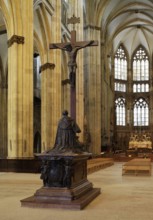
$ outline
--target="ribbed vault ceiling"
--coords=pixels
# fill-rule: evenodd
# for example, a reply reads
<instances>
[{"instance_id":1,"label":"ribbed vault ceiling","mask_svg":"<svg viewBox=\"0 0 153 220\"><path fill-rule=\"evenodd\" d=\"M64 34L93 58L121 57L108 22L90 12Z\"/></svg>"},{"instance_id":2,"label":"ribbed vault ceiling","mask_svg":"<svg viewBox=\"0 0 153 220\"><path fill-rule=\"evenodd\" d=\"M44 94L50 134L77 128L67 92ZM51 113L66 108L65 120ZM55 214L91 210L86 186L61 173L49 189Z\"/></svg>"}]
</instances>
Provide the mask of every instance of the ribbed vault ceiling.
<instances>
[{"instance_id":1,"label":"ribbed vault ceiling","mask_svg":"<svg viewBox=\"0 0 153 220\"><path fill-rule=\"evenodd\" d=\"M107 43L111 43L112 41L114 50L116 50L120 43L124 44L130 56L136 48L141 44L146 48L149 54L152 54L153 50L153 1L151 0L135 0L137 1L129 0L109 0L111 1L106 1L107 3L105 5L105 9L103 9L102 22L101 21L102 29L104 32L104 39L107 39Z\"/></svg>"},{"instance_id":2,"label":"ribbed vault ceiling","mask_svg":"<svg viewBox=\"0 0 153 220\"><path fill-rule=\"evenodd\" d=\"M101 26L102 30L102 35L103 33L102 39L106 44L114 46L113 47L115 51L121 42L124 44L130 56L136 48L141 44L145 47L150 55L153 53L153 0L84 0L86 17L86 22L94 25ZM3 17L0 10L0 31L3 31L5 27Z\"/></svg>"},{"instance_id":3,"label":"ribbed vault ceiling","mask_svg":"<svg viewBox=\"0 0 153 220\"><path fill-rule=\"evenodd\" d=\"M152 54L153 50L153 0L84 0L84 4L87 5L85 8L86 24L89 24L97 26L101 26L102 30L102 42L108 45L112 45L115 52L121 42L123 43L127 49L130 56L136 48L141 44L147 49L148 53Z\"/></svg>"}]
</instances>

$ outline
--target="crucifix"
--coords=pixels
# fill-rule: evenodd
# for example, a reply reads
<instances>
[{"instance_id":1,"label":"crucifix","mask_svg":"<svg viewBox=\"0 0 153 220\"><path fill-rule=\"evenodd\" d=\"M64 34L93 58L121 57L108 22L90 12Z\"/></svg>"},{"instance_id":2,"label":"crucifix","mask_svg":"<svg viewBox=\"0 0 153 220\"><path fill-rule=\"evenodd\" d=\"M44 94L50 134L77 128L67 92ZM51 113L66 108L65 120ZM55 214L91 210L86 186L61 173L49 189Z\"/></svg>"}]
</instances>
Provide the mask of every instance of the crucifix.
<instances>
[{"instance_id":1,"label":"crucifix","mask_svg":"<svg viewBox=\"0 0 153 220\"><path fill-rule=\"evenodd\" d=\"M73 119L76 119L76 76L77 62L76 64L77 53L80 49L91 46L98 46L98 41L92 41L94 40L88 41L76 41L76 35L75 24L80 23L80 18L78 18L73 15L71 18L69 18L67 23L69 24L73 24L73 29L71 32L71 37L70 42L58 43L54 43L49 45L49 48L52 49L60 49L66 51L68 54L69 59L68 62L69 76L70 90L70 114Z\"/></svg>"}]
</instances>

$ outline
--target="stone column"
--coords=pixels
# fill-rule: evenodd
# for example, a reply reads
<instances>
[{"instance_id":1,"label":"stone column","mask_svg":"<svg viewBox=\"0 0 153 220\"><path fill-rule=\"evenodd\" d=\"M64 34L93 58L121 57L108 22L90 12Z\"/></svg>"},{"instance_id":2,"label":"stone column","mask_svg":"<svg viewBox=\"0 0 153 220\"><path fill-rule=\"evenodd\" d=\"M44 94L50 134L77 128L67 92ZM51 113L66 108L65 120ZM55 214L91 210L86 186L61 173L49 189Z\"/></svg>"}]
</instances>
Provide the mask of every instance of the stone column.
<instances>
[{"instance_id":1,"label":"stone column","mask_svg":"<svg viewBox=\"0 0 153 220\"><path fill-rule=\"evenodd\" d=\"M42 148L42 152L48 149L53 146L54 140L54 136L52 135L53 131L52 122L52 109L53 111L52 100L53 84L52 80L54 72L55 65L51 63L46 63L41 66L41 88L42 86L41 93L41 113L42 111L41 118L41 122Z\"/></svg>"},{"instance_id":2,"label":"stone column","mask_svg":"<svg viewBox=\"0 0 153 220\"><path fill-rule=\"evenodd\" d=\"M33 1L23 1L15 1L11 4L13 4L14 12L17 16L14 16L14 35L10 36L8 42L8 158L26 158L33 157Z\"/></svg>"},{"instance_id":3,"label":"stone column","mask_svg":"<svg viewBox=\"0 0 153 220\"><path fill-rule=\"evenodd\" d=\"M85 110L87 121L89 127L89 131L91 136L91 148L93 153L98 154L101 152L101 70L100 66L101 60L101 55L100 50L101 46L100 33L100 29L101 28L90 25L89 25L85 27L86 36L86 40L98 40L99 44L99 46L95 47L91 47L86 49L85 56L84 74L85 80Z\"/></svg>"},{"instance_id":4,"label":"stone column","mask_svg":"<svg viewBox=\"0 0 153 220\"><path fill-rule=\"evenodd\" d=\"M49 44L46 58L46 62L42 66L42 71L41 75L42 79L41 91L42 95L41 100L41 129L42 151L47 150L53 147L54 145L56 135L58 120L60 119L62 111L61 106L61 90L62 86L61 81L61 73L62 75L61 66L61 50L57 49L58 50L49 50ZM54 14L52 15L51 26L50 43L60 43L61 41L61 1L55 1L54 4Z\"/></svg>"}]
</instances>

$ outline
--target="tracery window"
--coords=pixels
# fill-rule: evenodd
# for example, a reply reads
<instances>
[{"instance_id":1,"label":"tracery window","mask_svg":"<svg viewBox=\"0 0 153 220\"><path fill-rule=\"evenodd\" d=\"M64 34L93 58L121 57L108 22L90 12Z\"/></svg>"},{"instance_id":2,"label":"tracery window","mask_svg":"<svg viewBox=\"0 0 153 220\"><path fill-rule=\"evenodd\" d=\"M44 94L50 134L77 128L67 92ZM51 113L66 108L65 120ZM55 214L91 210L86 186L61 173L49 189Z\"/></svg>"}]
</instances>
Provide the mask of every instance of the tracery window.
<instances>
[{"instance_id":1,"label":"tracery window","mask_svg":"<svg viewBox=\"0 0 153 220\"><path fill-rule=\"evenodd\" d=\"M142 47L139 47L139 48L136 52L133 58L133 80L136 81L144 81L149 80L149 62L148 57L145 51Z\"/></svg>"},{"instance_id":2,"label":"tracery window","mask_svg":"<svg viewBox=\"0 0 153 220\"><path fill-rule=\"evenodd\" d=\"M142 98L137 99L139 100L135 100L133 115L134 117L134 126L148 126L149 124L149 108L147 102Z\"/></svg>"},{"instance_id":3,"label":"tracery window","mask_svg":"<svg viewBox=\"0 0 153 220\"><path fill-rule=\"evenodd\" d=\"M125 54L124 48L122 46L121 44L117 51L115 55L115 61L114 59L115 65L115 79L126 80L127 80L127 58Z\"/></svg>"},{"instance_id":4,"label":"tracery window","mask_svg":"<svg viewBox=\"0 0 153 220\"><path fill-rule=\"evenodd\" d=\"M119 97L120 98L116 99L115 103L116 107L116 125L125 126L125 98Z\"/></svg>"},{"instance_id":5,"label":"tracery window","mask_svg":"<svg viewBox=\"0 0 153 220\"><path fill-rule=\"evenodd\" d=\"M149 87L149 58L147 54L147 51L141 46L138 47L138 48L132 57L132 79L130 74L128 78L127 76L128 72L127 63L127 57L124 48L124 46L120 45L115 55L114 62L114 89L116 93L117 97L118 96L120 92L120 98L117 98L115 102L116 110L116 125L119 126L125 126L126 123L131 123L132 121L130 117L130 112L128 116L128 109L126 109L126 107L130 108L129 106L134 102L133 108L132 112L133 116L133 126L148 126L149 124L149 105L147 100L146 102L146 97L148 97L148 94L144 94L150 92ZM132 95L131 91L134 93L141 93L141 98L135 100L135 101L132 99L136 96ZM126 98L122 98L122 94L124 97ZM130 70L130 65L129 68ZM127 98L130 97L132 98Z\"/></svg>"}]
</instances>

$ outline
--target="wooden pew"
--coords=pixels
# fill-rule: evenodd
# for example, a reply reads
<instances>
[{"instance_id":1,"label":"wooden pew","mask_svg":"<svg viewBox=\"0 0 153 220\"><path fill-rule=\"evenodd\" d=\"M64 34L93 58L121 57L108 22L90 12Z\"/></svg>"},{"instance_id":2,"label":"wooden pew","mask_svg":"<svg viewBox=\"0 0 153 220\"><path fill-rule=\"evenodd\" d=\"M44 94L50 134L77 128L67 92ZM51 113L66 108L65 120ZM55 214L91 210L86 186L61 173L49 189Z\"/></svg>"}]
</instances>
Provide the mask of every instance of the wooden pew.
<instances>
[{"instance_id":1,"label":"wooden pew","mask_svg":"<svg viewBox=\"0 0 153 220\"><path fill-rule=\"evenodd\" d=\"M95 159L89 159L87 162L87 173L89 174L95 172L99 170L110 166L114 164L114 162L112 158L97 158Z\"/></svg>"},{"instance_id":2,"label":"wooden pew","mask_svg":"<svg viewBox=\"0 0 153 220\"><path fill-rule=\"evenodd\" d=\"M132 174L132 173L136 175L141 174L139 173L144 174L146 174L151 175L151 159L149 158L137 158L133 159L126 163L122 166L122 175L128 174Z\"/></svg>"}]
</instances>

